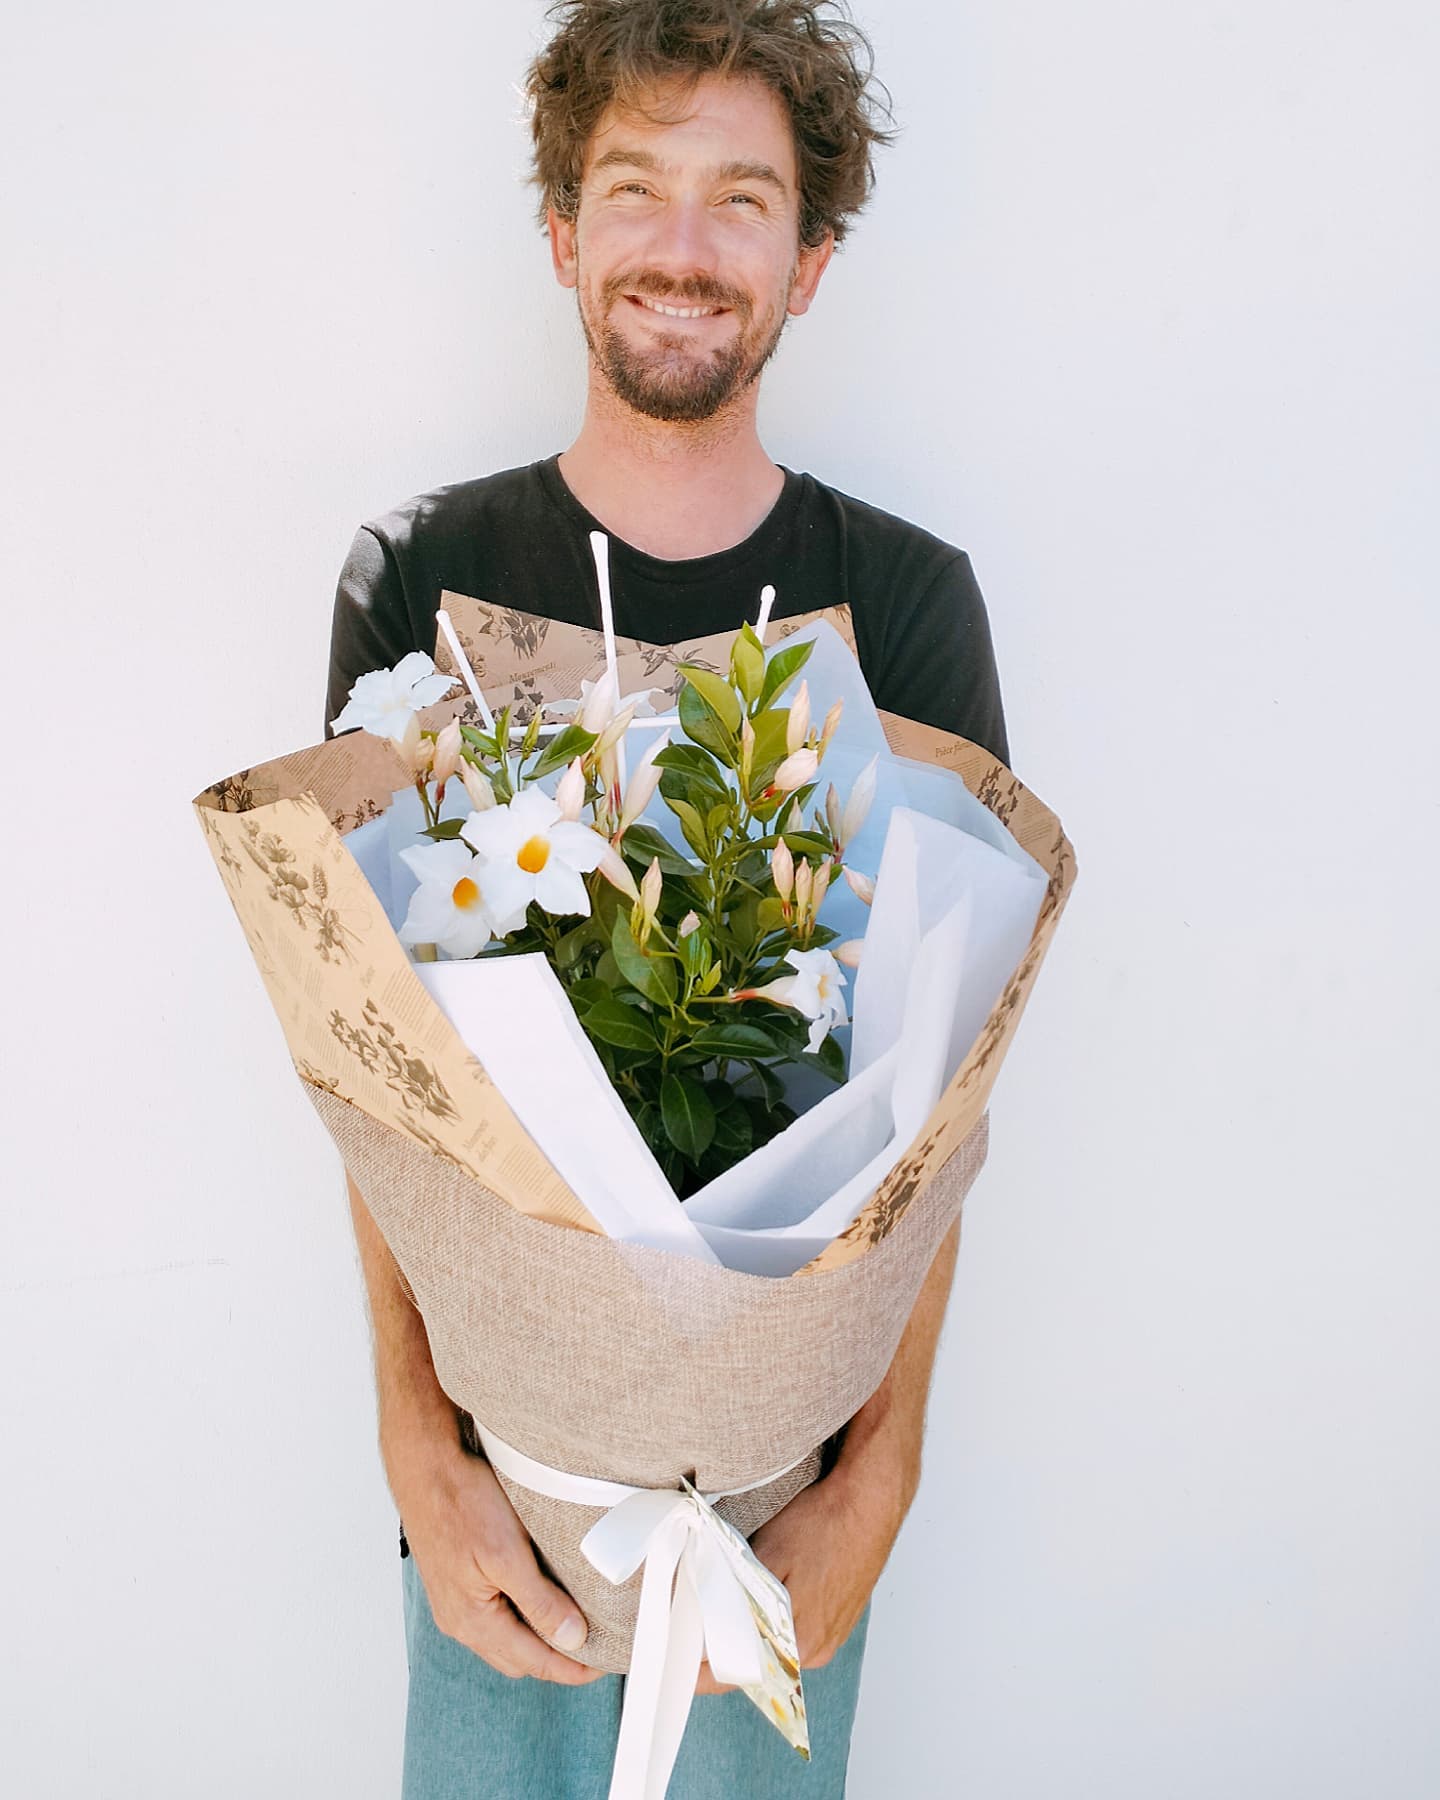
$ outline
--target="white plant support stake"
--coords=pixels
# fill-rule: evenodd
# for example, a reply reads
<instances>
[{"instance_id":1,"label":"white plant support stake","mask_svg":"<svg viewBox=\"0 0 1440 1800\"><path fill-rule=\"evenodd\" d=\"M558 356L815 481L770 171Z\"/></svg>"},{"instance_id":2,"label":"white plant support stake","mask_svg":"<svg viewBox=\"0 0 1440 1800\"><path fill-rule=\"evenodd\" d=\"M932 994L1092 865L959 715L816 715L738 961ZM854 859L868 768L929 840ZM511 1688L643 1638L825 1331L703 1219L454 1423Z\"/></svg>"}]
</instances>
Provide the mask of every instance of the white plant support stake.
<instances>
[{"instance_id":1,"label":"white plant support stake","mask_svg":"<svg viewBox=\"0 0 1440 1800\"><path fill-rule=\"evenodd\" d=\"M482 692L472 668L456 633L447 610L442 608L436 612L436 620L471 696L478 708L487 731L494 732L495 721Z\"/></svg>"},{"instance_id":2,"label":"white plant support stake","mask_svg":"<svg viewBox=\"0 0 1440 1800\"><path fill-rule=\"evenodd\" d=\"M589 539L596 568L607 673L613 680L618 705L619 683L609 565L609 541L605 532L591 532ZM627 783L626 733L616 746L618 784L622 797Z\"/></svg>"},{"instance_id":3,"label":"white plant support stake","mask_svg":"<svg viewBox=\"0 0 1440 1800\"><path fill-rule=\"evenodd\" d=\"M755 627L756 635L763 647L770 620L771 614L776 597L776 589L768 584L762 590L759 613Z\"/></svg>"}]
</instances>

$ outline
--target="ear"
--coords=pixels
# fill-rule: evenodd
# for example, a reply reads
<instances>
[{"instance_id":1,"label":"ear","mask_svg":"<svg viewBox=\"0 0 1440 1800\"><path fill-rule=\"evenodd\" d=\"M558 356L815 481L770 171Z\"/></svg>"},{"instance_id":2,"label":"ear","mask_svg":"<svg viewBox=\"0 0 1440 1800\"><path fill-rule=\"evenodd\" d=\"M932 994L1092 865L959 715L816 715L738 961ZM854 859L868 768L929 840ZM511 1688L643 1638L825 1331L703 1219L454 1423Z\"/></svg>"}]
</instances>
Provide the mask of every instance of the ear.
<instances>
[{"instance_id":1,"label":"ear","mask_svg":"<svg viewBox=\"0 0 1440 1800\"><path fill-rule=\"evenodd\" d=\"M809 310L822 277L834 252L835 244L833 233L828 231L821 243L813 247L805 247L800 250L794 279L787 304L787 312L793 316L801 316Z\"/></svg>"},{"instance_id":2,"label":"ear","mask_svg":"<svg viewBox=\"0 0 1440 1800\"><path fill-rule=\"evenodd\" d=\"M557 281L565 287L574 289L578 282L578 270L576 254L576 224L574 220L562 218L552 206L547 211L547 229L550 242L553 268Z\"/></svg>"}]
</instances>

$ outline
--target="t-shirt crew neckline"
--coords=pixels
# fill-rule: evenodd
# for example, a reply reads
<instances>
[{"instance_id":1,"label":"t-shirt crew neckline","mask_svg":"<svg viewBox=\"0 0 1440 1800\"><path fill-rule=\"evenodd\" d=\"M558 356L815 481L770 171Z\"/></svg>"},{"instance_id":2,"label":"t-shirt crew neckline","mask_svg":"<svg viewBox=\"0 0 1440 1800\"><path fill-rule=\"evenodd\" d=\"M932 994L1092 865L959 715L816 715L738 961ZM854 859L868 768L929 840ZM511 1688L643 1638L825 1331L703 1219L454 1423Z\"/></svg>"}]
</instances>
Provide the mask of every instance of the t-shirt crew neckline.
<instances>
[{"instance_id":1,"label":"t-shirt crew neckline","mask_svg":"<svg viewBox=\"0 0 1440 1800\"><path fill-rule=\"evenodd\" d=\"M572 522L585 533L603 530L610 539L611 556L632 576L663 586L699 583L735 575L748 563L763 556L774 557L795 521L807 478L779 465L785 481L780 495L769 513L746 539L724 550L693 559L666 560L642 551L614 535L579 502L558 470L558 454L534 465L546 497Z\"/></svg>"}]
</instances>

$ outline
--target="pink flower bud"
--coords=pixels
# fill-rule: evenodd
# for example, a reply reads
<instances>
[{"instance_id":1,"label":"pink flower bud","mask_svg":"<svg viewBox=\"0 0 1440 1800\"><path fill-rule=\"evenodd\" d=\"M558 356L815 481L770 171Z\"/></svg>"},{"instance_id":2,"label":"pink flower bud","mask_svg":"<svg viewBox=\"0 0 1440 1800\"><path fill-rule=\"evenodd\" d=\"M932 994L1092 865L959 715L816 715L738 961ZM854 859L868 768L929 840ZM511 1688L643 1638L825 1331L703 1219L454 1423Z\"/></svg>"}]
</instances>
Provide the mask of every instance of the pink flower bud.
<instances>
[{"instance_id":1,"label":"pink flower bud","mask_svg":"<svg viewBox=\"0 0 1440 1800\"><path fill-rule=\"evenodd\" d=\"M777 895L783 903L788 903L793 892L795 873L793 855L782 837L776 844L771 854L772 873Z\"/></svg>"},{"instance_id":2,"label":"pink flower bud","mask_svg":"<svg viewBox=\"0 0 1440 1800\"><path fill-rule=\"evenodd\" d=\"M795 871L795 903L802 927L807 921L811 906L814 872L808 859L802 859Z\"/></svg>"},{"instance_id":3,"label":"pink flower bud","mask_svg":"<svg viewBox=\"0 0 1440 1800\"><path fill-rule=\"evenodd\" d=\"M642 880L640 890L640 901L647 920L653 922L658 908L663 889L663 878L658 858L652 860Z\"/></svg>"},{"instance_id":4,"label":"pink flower bud","mask_svg":"<svg viewBox=\"0 0 1440 1800\"><path fill-rule=\"evenodd\" d=\"M602 840L603 846L597 868L607 881L632 902L638 902L640 897L639 890L632 873L624 858L616 848L607 841Z\"/></svg>"},{"instance_id":5,"label":"pink flower bud","mask_svg":"<svg viewBox=\"0 0 1440 1800\"><path fill-rule=\"evenodd\" d=\"M875 883L873 879L847 867L844 871L844 878L852 890L863 903L868 906L872 903L875 891Z\"/></svg>"},{"instance_id":6,"label":"pink flower bud","mask_svg":"<svg viewBox=\"0 0 1440 1800\"><path fill-rule=\"evenodd\" d=\"M837 791L833 783L828 786L825 803L825 815L831 838L838 848L842 842L840 835L842 812Z\"/></svg>"},{"instance_id":7,"label":"pink flower bud","mask_svg":"<svg viewBox=\"0 0 1440 1800\"><path fill-rule=\"evenodd\" d=\"M397 747L414 779L421 780L427 777L434 757L435 746L433 738L422 736L418 715L412 713L407 720L402 736L397 740Z\"/></svg>"},{"instance_id":8,"label":"pink flower bud","mask_svg":"<svg viewBox=\"0 0 1440 1800\"><path fill-rule=\"evenodd\" d=\"M597 758L602 758L623 738L635 716L635 708L630 706L612 718L602 731L590 754Z\"/></svg>"},{"instance_id":9,"label":"pink flower bud","mask_svg":"<svg viewBox=\"0 0 1440 1800\"><path fill-rule=\"evenodd\" d=\"M682 940L692 934L700 925L699 915L692 909L682 919L678 927L678 935Z\"/></svg>"},{"instance_id":10,"label":"pink flower bud","mask_svg":"<svg viewBox=\"0 0 1440 1800\"><path fill-rule=\"evenodd\" d=\"M463 758L459 765L459 775L472 806L478 812L485 812L497 806L493 786L485 772Z\"/></svg>"},{"instance_id":11,"label":"pink flower bud","mask_svg":"<svg viewBox=\"0 0 1440 1800\"><path fill-rule=\"evenodd\" d=\"M832 953L837 961L847 967L854 969L859 967L864 946L864 939L851 939L834 946Z\"/></svg>"},{"instance_id":12,"label":"pink flower bud","mask_svg":"<svg viewBox=\"0 0 1440 1800\"><path fill-rule=\"evenodd\" d=\"M460 762L463 742L458 718L452 718L440 731L435 742L430 777L438 784L437 805L443 800L445 784L455 774Z\"/></svg>"},{"instance_id":13,"label":"pink flower bud","mask_svg":"<svg viewBox=\"0 0 1440 1800\"><path fill-rule=\"evenodd\" d=\"M592 687L581 708L579 723L584 730L597 735L603 732L612 719L619 701L618 679L608 670Z\"/></svg>"},{"instance_id":14,"label":"pink flower bud","mask_svg":"<svg viewBox=\"0 0 1440 1800\"><path fill-rule=\"evenodd\" d=\"M814 749L802 748L787 756L778 767L772 780L772 787L775 792L786 793L796 790L812 780L818 770L819 757Z\"/></svg>"},{"instance_id":15,"label":"pink flower bud","mask_svg":"<svg viewBox=\"0 0 1440 1800\"><path fill-rule=\"evenodd\" d=\"M579 820L585 797L586 785L582 758L577 757L571 761L557 786L555 797L563 819L572 822Z\"/></svg>"},{"instance_id":16,"label":"pink flower bud","mask_svg":"<svg viewBox=\"0 0 1440 1800\"><path fill-rule=\"evenodd\" d=\"M840 721L843 711L843 701L838 700L830 707L823 724L819 744L819 751L823 755Z\"/></svg>"},{"instance_id":17,"label":"pink flower bud","mask_svg":"<svg viewBox=\"0 0 1440 1800\"><path fill-rule=\"evenodd\" d=\"M809 734L811 711L808 683L802 682L787 717L786 744L787 752L793 754L803 746Z\"/></svg>"},{"instance_id":18,"label":"pink flower bud","mask_svg":"<svg viewBox=\"0 0 1440 1800\"><path fill-rule=\"evenodd\" d=\"M852 843L862 828L871 808L877 785L877 758L873 757L857 778L844 808L841 821L840 844L842 848Z\"/></svg>"},{"instance_id":19,"label":"pink flower bud","mask_svg":"<svg viewBox=\"0 0 1440 1800\"><path fill-rule=\"evenodd\" d=\"M833 860L826 856L816 868L811 904L813 914L818 916L826 894L833 870Z\"/></svg>"},{"instance_id":20,"label":"pink flower bud","mask_svg":"<svg viewBox=\"0 0 1440 1800\"><path fill-rule=\"evenodd\" d=\"M663 774L663 769L656 765L655 759L669 745L670 735L667 730L650 744L630 777L620 815L618 832L621 836L639 818L654 796Z\"/></svg>"}]
</instances>

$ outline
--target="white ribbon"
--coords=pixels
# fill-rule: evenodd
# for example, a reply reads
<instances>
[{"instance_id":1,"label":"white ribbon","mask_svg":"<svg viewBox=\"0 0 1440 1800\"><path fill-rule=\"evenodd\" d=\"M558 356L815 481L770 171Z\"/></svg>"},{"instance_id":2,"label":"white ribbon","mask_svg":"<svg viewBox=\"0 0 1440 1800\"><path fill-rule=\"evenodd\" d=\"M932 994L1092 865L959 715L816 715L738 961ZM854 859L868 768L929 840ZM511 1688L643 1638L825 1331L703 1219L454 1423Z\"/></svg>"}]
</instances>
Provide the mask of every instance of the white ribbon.
<instances>
[{"instance_id":1,"label":"white ribbon","mask_svg":"<svg viewBox=\"0 0 1440 1800\"><path fill-rule=\"evenodd\" d=\"M475 1422L486 1457L498 1472L533 1492L575 1504L610 1508L582 1540L581 1549L596 1570L617 1586L644 1568L631 1664L627 1678L609 1800L664 1800L687 1720L703 1655L719 1681L737 1687L756 1686L763 1679L762 1641L743 1582L722 1545L722 1531L706 1517L714 1501L768 1485L804 1460L748 1486L703 1496L690 1490L653 1490L568 1474L538 1463Z\"/></svg>"}]
</instances>

